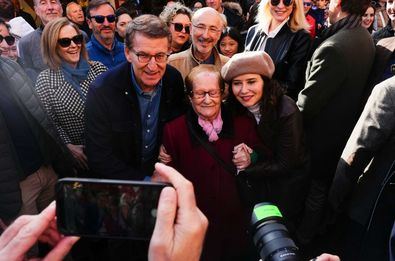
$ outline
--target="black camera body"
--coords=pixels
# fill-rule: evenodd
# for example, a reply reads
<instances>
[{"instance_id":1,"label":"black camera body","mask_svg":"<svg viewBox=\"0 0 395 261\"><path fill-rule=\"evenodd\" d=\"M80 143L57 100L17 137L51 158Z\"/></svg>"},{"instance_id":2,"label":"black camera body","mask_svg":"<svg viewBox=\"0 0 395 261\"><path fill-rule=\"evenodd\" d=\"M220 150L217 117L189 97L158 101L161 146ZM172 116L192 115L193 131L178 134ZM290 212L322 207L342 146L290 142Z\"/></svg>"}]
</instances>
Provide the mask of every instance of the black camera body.
<instances>
[{"instance_id":1,"label":"black camera body","mask_svg":"<svg viewBox=\"0 0 395 261\"><path fill-rule=\"evenodd\" d=\"M282 215L277 206L266 202L264 203L256 204L253 211L251 221L251 230L254 243L263 261L298 261L300 260L298 252L298 248L290 237L287 229L282 222Z\"/></svg>"}]
</instances>

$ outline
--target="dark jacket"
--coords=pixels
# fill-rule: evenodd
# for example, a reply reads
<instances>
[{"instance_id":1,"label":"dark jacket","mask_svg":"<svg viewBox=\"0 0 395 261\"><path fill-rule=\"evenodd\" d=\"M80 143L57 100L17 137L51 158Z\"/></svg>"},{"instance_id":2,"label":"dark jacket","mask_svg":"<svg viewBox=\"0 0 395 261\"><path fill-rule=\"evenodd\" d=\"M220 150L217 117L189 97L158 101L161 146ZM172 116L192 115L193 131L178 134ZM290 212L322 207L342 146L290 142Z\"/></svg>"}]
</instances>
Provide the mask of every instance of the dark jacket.
<instances>
[{"instance_id":1,"label":"dark jacket","mask_svg":"<svg viewBox=\"0 0 395 261\"><path fill-rule=\"evenodd\" d=\"M72 157L68 150L62 143L55 128L49 119L37 97L32 87L32 83L21 67L16 63L8 59L0 58L0 72L2 78L1 88L7 88L25 116L34 136L37 140L44 159L45 164L52 164L56 172L62 176L68 176L72 175ZM19 211L22 203L19 183L25 176L23 172L3 116L0 111L0 174L0 218L8 220L15 218ZM9 78L9 81L4 80Z\"/></svg>"},{"instance_id":2,"label":"dark jacket","mask_svg":"<svg viewBox=\"0 0 395 261\"><path fill-rule=\"evenodd\" d=\"M302 116L294 101L289 97L284 95L279 103L277 110L278 115L277 119L267 121L263 116L258 126L258 133L264 145L271 150L271 155L266 155L257 163L244 171L251 179L258 189L262 200L272 202L277 205L287 219L292 222L297 215L301 213L303 206L306 190L308 170L308 159L305 146Z\"/></svg>"},{"instance_id":3,"label":"dark jacket","mask_svg":"<svg viewBox=\"0 0 395 261\"><path fill-rule=\"evenodd\" d=\"M391 21L392 20L388 20L388 21L387 25L378 31L373 34L372 36L374 40L376 43L380 40L386 38L395 36L395 32L392 26Z\"/></svg>"},{"instance_id":4,"label":"dark jacket","mask_svg":"<svg viewBox=\"0 0 395 261\"><path fill-rule=\"evenodd\" d=\"M100 75L92 84L88 93L85 112L86 120L86 148L89 166L96 177L115 179L139 179L152 175L153 167L156 157L152 159L152 163L144 167L142 163L142 142L141 119L139 105L136 92L131 80L131 63L124 63ZM162 79L162 86L158 132L159 136L156 151L158 151L161 139L161 135L164 124L182 114L185 110L183 80L179 72L171 66L167 65L165 74Z\"/></svg>"},{"instance_id":5,"label":"dark jacket","mask_svg":"<svg viewBox=\"0 0 395 261\"><path fill-rule=\"evenodd\" d=\"M234 27L238 29L239 31L242 29L243 23L243 18L233 10L229 8L225 7L222 8L224 9L223 13L227 19L228 26Z\"/></svg>"},{"instance_id":6,"label":"dark jacket","mask_svg":"<svg viewBox=\"0 0 395 261\"><path fill-rule=\"evenodd\" d=\"M287 91L287 95L296 100L298 92L304 87L305 68L306 70L307 56L311 42L309 33L303 29L293 33L287 24L285 24L275 37L267 39L265 50L273 60L276 69L273 78L282 83ZM259 25L254 25L248 31L245 44L246 47L245 51L258 51L260 47L256 45L262 37L265 37L265 33L257 30Z\"/></svg>"},{"instance_id":7,"label":"dark jacket","mask_svg":"<svg viewBox=\"0 0 395 261\"><path fill-rule=\"evenodd\" d=\"M223 126L217 141L209 142L207 136L199 125L197 116L191 108L187 114L170 122L165 126L163 134L163 143L172 160L169 165L173 166L189 180L193 183L198 207L207 217L210 224L203 249L202 260L247 260L244 255L247 247L248 237L246 233L250 217L250 213L241 200L238 192L234 175L228 171L208 153L191 132L191 128L203 140L210 144L220 158L230 166L232 165L233 147L243 142L252 148L260 142L254 128L254 120L244 116L234 118L222 108Z\"/></svg>"}]
</instances>

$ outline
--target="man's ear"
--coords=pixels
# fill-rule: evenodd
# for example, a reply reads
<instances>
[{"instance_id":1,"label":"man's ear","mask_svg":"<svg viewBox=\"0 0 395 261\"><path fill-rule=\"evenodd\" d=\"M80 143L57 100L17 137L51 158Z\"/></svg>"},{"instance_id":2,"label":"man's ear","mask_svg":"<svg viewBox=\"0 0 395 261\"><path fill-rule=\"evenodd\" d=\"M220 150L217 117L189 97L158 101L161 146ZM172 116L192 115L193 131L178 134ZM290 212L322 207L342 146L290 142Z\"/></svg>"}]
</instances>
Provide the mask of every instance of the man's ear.
<instances>
[{"instance_id":1,"label":"man's ear","mask_svg":"<svg viewBox=\"0 0 395 261\"><path fill-rule=\"evenodd\" d=\"M85 19L87 23L89 28L92 30L93 29L92 26L91 18L90 20L87 16L86 19Z\"/></svg>"}]
</instances>

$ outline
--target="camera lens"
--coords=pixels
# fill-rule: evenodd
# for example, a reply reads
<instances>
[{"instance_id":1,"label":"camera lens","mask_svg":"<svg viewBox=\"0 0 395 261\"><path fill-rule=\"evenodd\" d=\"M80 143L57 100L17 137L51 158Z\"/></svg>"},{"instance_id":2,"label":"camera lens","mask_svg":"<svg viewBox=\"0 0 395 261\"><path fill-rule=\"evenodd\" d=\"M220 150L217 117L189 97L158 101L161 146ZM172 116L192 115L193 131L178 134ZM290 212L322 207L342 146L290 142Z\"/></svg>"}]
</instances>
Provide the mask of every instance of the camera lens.
<instances>
[{"instance_id":1,"label":"camera lens","mask_svg":"<svg viewBox=\"0 0 395 261\"><path fill-rule=\"evenodd\" d=\"M255 205L252 215L251 221L253 240L262 260L267 261L299 261L298 249L294 242L290 237L287 229L282 222L282 215L277 206L266 202Z\"/></svg>"}]
</instances>

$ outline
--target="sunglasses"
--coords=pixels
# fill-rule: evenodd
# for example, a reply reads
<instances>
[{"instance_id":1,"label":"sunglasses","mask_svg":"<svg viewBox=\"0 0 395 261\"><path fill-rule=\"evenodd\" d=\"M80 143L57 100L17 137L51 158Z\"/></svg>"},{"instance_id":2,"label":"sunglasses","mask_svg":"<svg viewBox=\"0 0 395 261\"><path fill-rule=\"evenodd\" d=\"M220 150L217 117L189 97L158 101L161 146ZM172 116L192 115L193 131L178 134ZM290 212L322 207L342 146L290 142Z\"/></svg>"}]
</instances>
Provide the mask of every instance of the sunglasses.
<instances>
[{"instance_id":1,"label":"sunglasses","mask_svg":"<svg viewBox=\"0 0 395 261\"><path fill-rule=\"evenodd\" d=\"M87 17L90 19L94 18L96 22L100 24L104 23L104 21L106 18L108 22L111 23L115 22L116 18L116 16L114 15L110 15L104 16L100 15L96 15L95 16L91 16Z\"/></svg>"},{"instance_id":2,"label":"sunglasses","mask_svg":"<svg viewBox=\"0 0 395 261\"><path fill-rule=\"evenodd\" d=\"M0 43L3 42L4 39L9 46L10 46L14 44L15 42L15 38L13 36L9 35L10 36L5 36L5 37L0 35Z\"/></svg>"},{"instance_id":3,"label":"sunglasses","mask_svg":"<svg viewBox=\"0 0 395 261\"><path fill-rule=\"evenodd\" d=\"M179 23L172 23L174 26L175 31L180 32L182 32L183 29L185 29L185 31L188 35L190 32L190 26L188 25L184 26L183 24Z\"/></svg>"},{"instance_id":4,"label":"sunglasses","mask_svg":"<svg viewBox=\"0 0 395 261\"><path fill-rule=\"evenodd\" d=\"M58 43L61 47L65 48L70 46L72 41L77 45L82 44L83 40L83 36L82 33L71 38L62 38L58 39Z\"/></svg>"},{"instance_id":5,"label":"sunglasses","mask_svg":"<svg viewBox=\"0 0 395 261\"><path fill-rule=\"evenodd\" d=\"M272 0L270 2L272 6L276 6L279 5L280 1L282 1L285 6L287 6L287 7L292 5L293 4L293 0Z\"/></svg>"},{"instance_id":6,"label":"sunglasses","mask_svg":"<svg viewBox=\"0 0 395 261\"><path fill-rule=\"evenodd\" d=\"M312 3L310 2L303 2L303 5L308 7L312 6Z\"/></svg>"}]
</instances>

